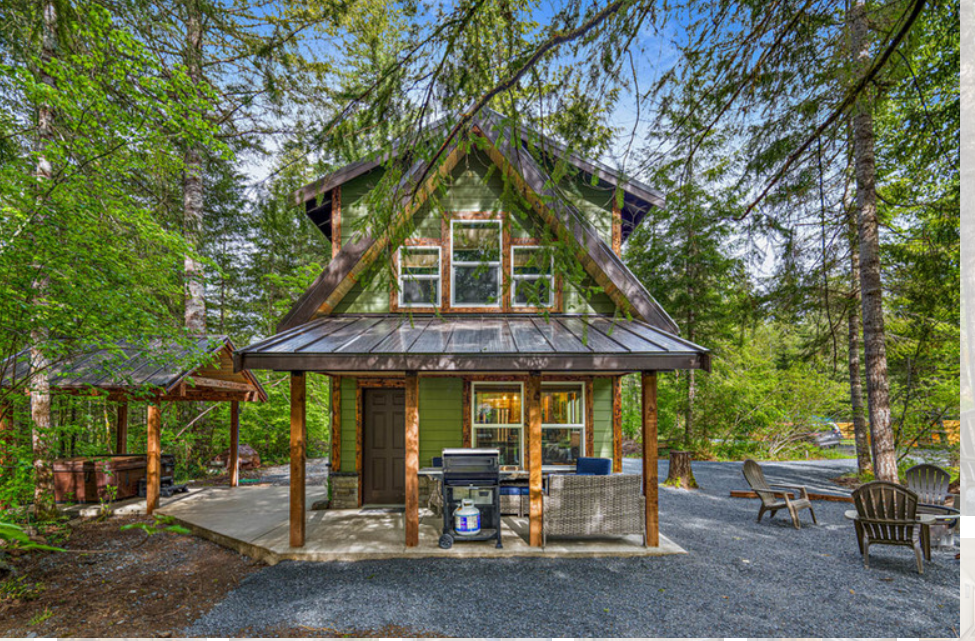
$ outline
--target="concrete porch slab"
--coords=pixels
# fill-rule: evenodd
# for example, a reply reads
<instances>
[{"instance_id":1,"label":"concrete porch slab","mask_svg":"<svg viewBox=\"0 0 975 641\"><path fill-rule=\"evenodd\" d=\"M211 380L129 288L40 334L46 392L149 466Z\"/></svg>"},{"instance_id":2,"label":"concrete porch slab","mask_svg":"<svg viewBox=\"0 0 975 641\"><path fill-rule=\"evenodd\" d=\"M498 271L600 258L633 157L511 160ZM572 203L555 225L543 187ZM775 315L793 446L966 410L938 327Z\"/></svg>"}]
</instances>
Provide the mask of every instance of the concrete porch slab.
<instances>
[{"instance_id":1,"label":"concrete porch slab","mask_svg":"<svg viewBox=\"0 0 975 641\"><path fill-rule=\"evenodd\" d=\"M503 549L496 549L493 542L457 543L449 550L440 549L438 543L443 521L425 509L421 509L419 546L411 548L405 546L404 517L403 513L379 513L361 514L359 509L310 511L311 504L325 497L325 490L307 492L306 545L302 548L289 547L289 488L276 486L230 488L212 487L179 501L165 504L158 512L172 517L201 537L273 565L282 560L329 561L350 561L414 557L473 558L547 557L554 558L588 558L604 556L655 556L687 553L662 534L659 547L645 548L640 536L570 539L552 538L544 549L528 546L528 518L503 517Z\"/></svg>"},{"instance_id":2,"label":"concrete porch slab","mask_svg":"<svg viewBox=\"0 0 975 641\"><path fill-rule=\"evenodd\" d=\"M67 504L57 506L60 512L72 519L87 519L108 516L142 515L146 514L146 498L131 498L104 504L91 503L81 504ZM160 506L166 506L189 498L207 489L203 487L189 487L187 493L177 493L170 497L160 497Z\"/></svg>"}]
</instances>

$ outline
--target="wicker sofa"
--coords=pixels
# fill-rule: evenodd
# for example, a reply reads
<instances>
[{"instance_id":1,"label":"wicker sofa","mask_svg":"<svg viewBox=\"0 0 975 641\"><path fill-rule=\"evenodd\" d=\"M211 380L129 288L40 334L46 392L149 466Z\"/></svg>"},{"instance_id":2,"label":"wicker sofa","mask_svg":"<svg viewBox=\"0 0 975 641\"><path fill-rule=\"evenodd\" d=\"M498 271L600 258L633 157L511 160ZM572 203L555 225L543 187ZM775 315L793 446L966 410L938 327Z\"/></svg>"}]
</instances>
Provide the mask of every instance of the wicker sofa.
<instances>
[{"instance_id":1,"label":"wicker sofa","mask_svg":"<svg viewBox=\"0 0 975 641\"><path fill-rule=\"evenodd\" d=\"M642 477L638 475L550 475L548 493L544 498L543 523L543 547L547 542L548 536L611 535L641 534L646 544L644 511L645 505L642 494Z\"/></svg>"}]
</instances>

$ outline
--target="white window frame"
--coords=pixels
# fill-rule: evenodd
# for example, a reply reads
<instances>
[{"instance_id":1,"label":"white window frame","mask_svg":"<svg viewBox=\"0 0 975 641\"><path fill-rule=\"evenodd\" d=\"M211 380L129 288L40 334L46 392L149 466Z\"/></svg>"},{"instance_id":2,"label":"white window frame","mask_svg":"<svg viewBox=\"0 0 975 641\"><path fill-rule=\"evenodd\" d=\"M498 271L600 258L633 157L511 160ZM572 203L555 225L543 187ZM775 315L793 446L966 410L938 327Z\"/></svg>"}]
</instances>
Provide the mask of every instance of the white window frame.
<instances>
[{"instance_id":1,"label":"white window frame","mask_svg":"<svg viewBox=\"0 0 975 641\"><path fill-rule=\"evenodd\" d=\"M587 440L586 409L586 385L582 382L577 383L574 381L551 381L549 382L543 382L541 386L543 389L547 387L567 387L569 386L578 387L580 391L581 413L581 422L569 424L546 423L542 423L542 430L549 429L580 429L580 457L590 456L586 449Z\"/></svg>"},{"instance_id":2,"label":"white window frame","mask_svg":"<svg viewBox=\"0 0 975 641\"><path fill-rule=\"evenodd\" d=\"M476 433L479 428L498 430L498 429L517 429L519 433L519 451L520 469L527 469L525 457L525 438L524 427L525 405L524 383L516 381L511 382L503 381L479 381L471 383L470 419L472 431L472 446L477 443ZM495 424L481 424L476 422L477 396L478 389L486 387L515 386L519 387L521 416L519 418L519 423Z\"/></svg>"},{"instance_id":3,"label":"white window frame","mask_svg":"<svg viewBox=\"0 0 975 641\"><path fill-rule=\"evenodd\" d=\"M442 250L440 246L430 245L406 245L399 248L397 253L398 269L398 288L397 301L399 307L410 308L435 308L440 307L442 298L442 273L443 269L442 256ZM422 303L405 303L403 299L404 286L403 288L404 278L403 258L402 253L404 249L407 250L431 250L436 249L438 258L437 261L437 275L414 275L408 276L410 280L437 280L436 295L436 303L432 304L428 302Z\"/></svg>"},{"instance_id":4,"label":"white window frame","mask_svg":"<svg viewBox=\"0 0 975 641\"><path fill-rule=\"evenodd\" d=\"M516 249L532 249L536 250L545 248L539 245L512 245L510 249L512 287L511 288L511 303L512 307L523 308L549 308L554 307L555 301L555 286L554 263L554 256L551 256L550 275L515 275L515 261L514 254ZM550 280L549 293L549 299L548 303L539 307L530 303L518 303L516 300L517 285L519 281L541 280L546 279Z\"/></svg>"},{"instance_id":5,"label":"white window frame","mask_svg":"<svg viewBox=\"0 0 975 641\"><path fill-rule=\"evenodd\" d=\"M502 308L502 284L504 279L502 261L504 249L503 228L502 219L479 219L475 220L463 219L451 219L450 224L450 283L451 287L450 306L455 309L474 308ZM454 223L467 224L493 224L498 226L499 249L496 261L481 262L461 261L454 261ZM476 304L466 303L459 305L455 302L455 295L457 290L455 281L456 267L477 267L484 265L491 267L496 267L498 271L498 289L495 303L480 303Z\"/></svg>"}]
</instances>

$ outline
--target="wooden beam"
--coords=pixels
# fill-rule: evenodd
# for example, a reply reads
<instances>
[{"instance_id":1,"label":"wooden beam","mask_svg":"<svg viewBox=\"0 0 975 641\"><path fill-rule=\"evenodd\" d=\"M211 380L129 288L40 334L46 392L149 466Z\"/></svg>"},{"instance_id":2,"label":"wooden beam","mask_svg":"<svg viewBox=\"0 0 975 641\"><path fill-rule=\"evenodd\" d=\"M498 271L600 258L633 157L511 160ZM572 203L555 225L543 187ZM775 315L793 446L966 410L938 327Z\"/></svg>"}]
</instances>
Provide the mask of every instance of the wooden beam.
<instances>
[{"instance_id":1,"label":"wooden beam","mask_svg":"<svg viewBox=\"0 0 975 641\"><path fill-rule=\"evenodd\" d=\"M152 515L158 506L160 496L161 478L161 406L152 402L147 409L147 504L147 514Z\"/></svg>"},{"instance_id":2,"label":"wooden beam","mask_svg":"<svg viewBox=\"0 0 975 641\"><path fill-rule=\"evenodd\" d=\"M854 503L852 496L848 496L832 494L827 494L811 492L807 492L807 495L810 500L818 500L830 502L835 502ZM749 490L731 490L729 494L731 498L744 498L755 499L760 498L756 492ZM797 493L795 492L788 492L794 499Z\"/></svg>"},{"instance_id":3,"label":"wooden beam","mask_svg":"<svg viewBox=\"0 0 975 641\"><path fill-rule=\"evenodd\" d=\"M617 195L614 191L612 207L612 249L617 256L621 256L622 252L622 225L621 210L617 200Z\"/></svg>"},{"instance_id":4,"label":"wooden beam","mask_svg":"<svg viewBox=\"0 0 975 641\"><path fill-rule=\"evenodd\" d=\"M255 388L249 383L200 376L195 376L190 378L190 385L186 387L186 392L195 389L199 391L204 391L203 388L208 388L223 391L232 391L247 392L251 391ZM185 395L184 391L181 395Z\"/></svg>"},{"instance_id":5,"label":"wooden beam","mask_svg":"<svg viewBox=\"0 0 975 641\"><path fill-rule=\"evenodd\" d=\"M329 467L331 471L336 472L341 469L341 377L337 376L330 376L331 415L330 431L331 439L331 458Z\"/></svg>"},{"instance_id":6,"label":"wooden beam","mask_svg":"<svg viewBox=\"0 0 975 641\"><path fill-rule=\"evenodd\" d=\"M128 403L124 401L117 405L116 432L116 437L115 454L127 454L128 426Z\"/></svg>"},{"instance_id":7,"label":"wooden beam","mask_svg":"<svg viewBox=\"0 0 975 641\"><path fill-rule=\"evenodd\" d=\"M472 447L471 418L471 380L465 377L462 383L462 439L463 447L468 448Z\"/></svg>"},{"instance_id":8,"label":"wooden beam","mask_svg":"<svg viewBox=\"0 0 975 641\"><path fill-rule=\"evenodd\" d=\"M643 449L643 468L645 511L645 546L650 547L659 547L657 439L658 435L657 396L657 381L656 372L650 371L644 371L641 376L642 382L642 427Z\"/></svg>"},{"instance_id":9,"label":"wooden beam","mask_svg":"<svg viewBox=\"0 0 975 641\"><path fill-rule=\"evenodd\" d=\"M229 483L230 487L237 487L239 483L239 401L231 401L230 406L230 453L228 460Z\"/></svg>"},{"instance_id":10,"label":"wooden beam","mask_svg":"<svg viewBox=\"0 0 975 641\"><path fill-rule=\"evenodd\" d=\"M543 543L542 454L541 413L541 377L539 371L530 371L525 388L528 413L528 438L529 498L529 545L533 547L540 547Z\"/></svg>"},{"instance_id":11,"label":"wooden beam","mask_svg":"<svg viewBox=\"0 0 975 641\"><path fill-rule=\"evenodd\" d=\"M419 452L418 379L416 372L410 372L406 373L405 386L405 516L406 547L417 547L419 540L419 490L418 486Z\"/></svg>"},{"instance_id":12,"label":"wooden beam","mask_svg":"<svg viewBox=\"0 0 975 641\"><path fill-rule=\"evenodd\" d=\"M341 227L341 186L337 186L332 189L331 226L332 258L336 257L342 246Z\"/></svg>"},{"instance_id":13,"label":"wooden beam","mask_svg":"<svg viewBox=\"0 0 975 641\"><path fill-rule=\"evenodd\" d=\"M290 533L290 547L303 547L305 543L305 471L306 411L306 376L304 372L292 372L290 379Z\"/></svg>"},{"instance_id":14,"label":"wooden beam","mask_svg":"<svg viewBox=\"0 0 975 641\"><path fill-rule=\"evenodd\" d=\"M594 444L594 407L593 390L594 386L593 379L591 376L584 378L584 408L585 456L590 457L596 456Z\"/></svg>"},{"instance_id":15,"label":"wooden beam","mask_svg":"<svg viewBox=\"0 0 975 641\"><path fill-rule=\"evenodd\" d=\"M356 440L355 445L355 469L358 480L358 487L357 506L362 508L364 493L363 457L363 388L357 384L356 387L356 409L355 414L356 418L355 433Z\"/></svg>"},{"instance_id":16,"label":"wooden beam","mask_svg":"<svg viewBox=\"0 0 975 641\"><path fill-rule=\"evenodd\" d=\"M622 473L622 419L621 376L614 376L612 384L612 392L613 414L612 419L613 441L613 469L614 473Z\"/></svg>"}]
</instances>

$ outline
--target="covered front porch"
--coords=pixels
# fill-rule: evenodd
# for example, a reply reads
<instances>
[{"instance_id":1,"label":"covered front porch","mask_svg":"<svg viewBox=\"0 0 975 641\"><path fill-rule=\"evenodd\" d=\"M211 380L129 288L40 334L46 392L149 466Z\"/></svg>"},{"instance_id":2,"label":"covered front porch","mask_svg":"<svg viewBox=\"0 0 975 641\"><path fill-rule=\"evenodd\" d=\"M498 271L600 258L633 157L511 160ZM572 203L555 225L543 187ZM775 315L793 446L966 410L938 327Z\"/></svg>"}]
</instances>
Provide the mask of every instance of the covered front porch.
<instances>
[{"instance_id":1,"label":"covered front porch","mask_svg":"<svg viewBox=\"0 0 975 641\"><path fill-rule=\"evenodd\" d=\"M541 550L544 540L542 387L547 381L572 380L590 390L594 379L613 378L617 390L621 374L641 372L642 457L645 462L638 504L627 510L643 522L639 544L649 551L665 548L658 524L657 434L657 371L709 367L707 350L640 321L591 316L553 315L548 321L523 315L493 315L413 319L405 315L349 315L319 318L234 353L236 368L267 369L291 372L291 485L289 494L288 549L325 545L325 539L341 546L342 537L333 538L341 523L324 515L312 536L304 474L306 401L306 376L310 373L330 375L333 381L352 380L353 408L348 417L356 423L354 448L333 444L333 462L341 455L346 469L358 481L358 508L370 502L362 499L363 475L371 466L363 464L363 391L367 385L402 388L400 426L390 437L403 440L399 471L391 475L402 480L402 528L392 527L399 520L390 518L386 530L402 538L405 549L421 548L422 518L419 473L429 457L428 451L421 466L422 410L421 380L443 378L481 382L517 381L524 420L504 419L487 423L512 423L523 439L524 457L511 466L527 473L527 518L506 517L505 525L513 534L513 543ZM466 382L463 401L445 429L470 448L472 411ZM615 390L611 409L614 424L618 424L618 394ZM552 543L545 551L565 555L562 541ZM333 418L341 420L346 408L333 407ZM585 393L587 407L583 413L591 416L591 393ZM592 429L584 428L583 441L592 441ZM436 521L430 520L431 533L436 532ZM342 398L333 393L333 404ZM582 452L592 451L589 442Z\"/></svg>"},{"instance_id":2,"label":"covered front porch","mask_svg":"<svg viewBox=\"0 0 975 641\"><path fill-rule=\"evenodd\" d=\"M406 515L404 511L375 509L311 510L312 503L326 496L325 488L317 487L306 495L307 520L305 526L306 541L304 546L295 547L290 544L289 488L280 486L230 487L213 487L185 499L165 503L156 513L175 518L200 536L270 564L285 560L328 561L353 561L413 557L507 558L514 557L554 557L585 558L603 556L654 556L686 553L682 548L662 535L657 546L644 547L642 537L636 535L589 539L550 539L545 549L529 545L528 517L507 516L502 519L504 547L497 550L492 542L471 543L444 550L437 546L443 520L424 507L418 511L417 545L407 546L405 541Z\"/></svg>"}]
</instances>

